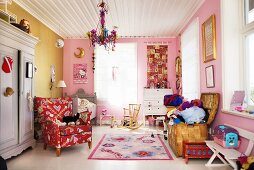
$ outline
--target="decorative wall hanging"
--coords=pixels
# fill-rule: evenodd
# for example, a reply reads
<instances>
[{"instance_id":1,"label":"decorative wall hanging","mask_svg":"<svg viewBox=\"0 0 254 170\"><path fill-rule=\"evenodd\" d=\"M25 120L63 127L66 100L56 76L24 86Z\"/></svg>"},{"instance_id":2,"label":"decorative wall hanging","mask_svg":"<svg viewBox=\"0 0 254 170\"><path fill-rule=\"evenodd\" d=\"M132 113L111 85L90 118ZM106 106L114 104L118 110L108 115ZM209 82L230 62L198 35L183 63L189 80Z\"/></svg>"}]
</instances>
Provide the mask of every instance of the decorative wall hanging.
<instances>
[{"instance_id":1,"label":"decorative wall hanging","mask_svg":"<svg viewBox=\"0 0 254 170\"><path fill-rule=\"evenodd\" d=\"M28 93L27 91L27 101L28 109L31 113L33 110L33 99L31 95L31 94L30 90Z\"/></svg>"},{"instance_id":2,"label":"decorative wall hanging","mask_svg":"<svg viewBox=\"0 0 254 170\"><path fill-rule=\"evenodd\" d=\"M179 56L176 57L175 62L176 79L176 88L178 92L179 95L182 95L182 63L181 56L181 52L182 51L178 50Z\"/></svg>"},{"instance_id":3,"label":"decorative wall hanging","mask_svg":"<svg viewBox=\"0 0 254 170\"><path fill-rule=\"evenodd\" d=\"M210 88L215 87L214 78L214 69L212 64L211 66L209 66L205 68L206 80L206 84L207 88Z\"/></svg>"},{"instance_id":4,"label":"decorative wall hanging","mask_svg":"<svg viewBox=\"0 0 254 170\"><path fill-rule=\"evenodd\" d=\"M203 58L204 62L209 62L207 61L215 60L216 58L216 39L215 22L215 15L211 15L202 25L202 36L203 54Z\"/></svg>"},{"instance_id":5,"label":"decorative wall hanging","mask_svg":"<svg viewBox=\"0 0 254 170\"><path fill-rule=\"evenodd\" d=\"M87 83L87 64L74 64L73 67L73 83L78 84L82 84Z\"/></svg>"},{"instance_id":6,"label":"decorative wall hanging","mask_svg":"<svg viewBox=\"0 0 254 170\"><path fill-rule=\"evenodd\" d=\"M176 78L181 77L182 73L182 67L181 58L179 55L178 57L176 57L175 63L176 77L178 77Z\"/></svg>"},{"instance_id":7,"label":"decorative wall hanging","mask_svg":"<svg viewBox=\"0 0 254 170\"><path fill-rule=\"evenodd\" d=\"M55 45L57 48L62 48L64 45L64 41L61 39L57 39Z\"/></svg>"},{"instance_id":8,"label":"decorative wall hanging","mask_svg":"<svg viewBox=\"0 0 254 170\"><path fill-rule=\"evenodd\" d=\"M51 65L50 68L50 77L51 81L50 85L50 89L51 91L54 85L55 79L55 65Z\"/></svg>"},{"instance_id":9,"label":"decorative wall hanging","mask_svg":"<svg viewBox=\"0 0 254 170\"><path fill-rule=\"evenodd\" d=\"M9 56L5 56L7 57L4 57L4 61L2 65L2 70L6 73L10 73L12 70L13 59Z\"/></svg>"},{"instance_id":10,"label":"decorative wall hanging","mask_svg":"<svg viewBox=\"0 0 254 170\"><path fill-rule=\"evenodd\" d=\"M168 46L166 45L148 45L147 48L147 87L150 88L155 88L153 87L162 88L167 88L167 66L168 50Z\"/></svg>"},{"instance_id":11,"label":"decorative wall hanging","mask_svg":"<svg viewBox=\"0 0 254 170\"><path fill-rule=\"evenodd\" d=\"M78 58L83 58L85 54L85 52L83 48L76 48L80 51L79 52L77 55L75 51L74 53L74 56Z\"/></svg>"},{"instance_id":12,"label":"decorative wall hanging","mask_svg":"<svg viewBox=\"0 0 254 170\"><path fill-rule=\"evenodd\" d=\"M93 66L92 70L93 68L93 72L94 74L95 66L95 54L93 50L92 57Z\"/></svg>"}]
</instances>

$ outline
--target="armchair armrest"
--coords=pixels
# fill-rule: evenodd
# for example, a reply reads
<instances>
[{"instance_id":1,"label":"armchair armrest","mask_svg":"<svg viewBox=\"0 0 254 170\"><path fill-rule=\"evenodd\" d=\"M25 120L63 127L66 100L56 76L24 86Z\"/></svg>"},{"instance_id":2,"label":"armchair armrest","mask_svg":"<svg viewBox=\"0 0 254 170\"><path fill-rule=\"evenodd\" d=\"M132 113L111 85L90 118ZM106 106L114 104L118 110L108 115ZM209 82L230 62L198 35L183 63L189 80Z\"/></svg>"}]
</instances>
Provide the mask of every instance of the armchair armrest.
<instances>
[{"instance_id":1,"label":"armchair armrest","mask_svg":"<svg viewBox=\"0 0 254 170\"><path fill-rule=\"evenodd\" d=\"M42 122L43 132L44 142L48 144L49 145L60 147L60 133L59 126L54 119L47 119L43 124Z\"/></svg>"}]
</instances>

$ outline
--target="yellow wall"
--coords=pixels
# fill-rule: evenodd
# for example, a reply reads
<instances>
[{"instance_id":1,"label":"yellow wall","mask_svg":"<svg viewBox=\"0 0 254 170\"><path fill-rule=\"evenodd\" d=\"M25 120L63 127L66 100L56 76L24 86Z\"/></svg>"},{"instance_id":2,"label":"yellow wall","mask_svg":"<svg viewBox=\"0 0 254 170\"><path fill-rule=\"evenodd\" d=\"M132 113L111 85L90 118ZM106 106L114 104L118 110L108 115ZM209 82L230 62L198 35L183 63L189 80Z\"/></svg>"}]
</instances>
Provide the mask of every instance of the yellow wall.
<instances>
[{"instance_id":1,"label":"yellow wall","mask_svg":"<svg viewBox=\"0 0 254 170\"><path fill-rule=\"evenodd\" d=\"M48 97L60 97L62 94L62 89L53 88L52 93L50 90L50 66L55 64L56 76L56 80L55 85L61 79L63 79L63 48L60 49L55 47L55 43L58 38L62 38L55 33L47 27L34 17L27 12L22 8L15 3L13 1L12 4L8 6L8 10L13 13L17 15L18 19L18 24L21 19L26 19L29 21L31 30L33 36L38 37L40 40L35 49L35 64L38 69L35 75L35 96ZM1 10L4 6L0 6Z\"/></svg>"}]
</instances>

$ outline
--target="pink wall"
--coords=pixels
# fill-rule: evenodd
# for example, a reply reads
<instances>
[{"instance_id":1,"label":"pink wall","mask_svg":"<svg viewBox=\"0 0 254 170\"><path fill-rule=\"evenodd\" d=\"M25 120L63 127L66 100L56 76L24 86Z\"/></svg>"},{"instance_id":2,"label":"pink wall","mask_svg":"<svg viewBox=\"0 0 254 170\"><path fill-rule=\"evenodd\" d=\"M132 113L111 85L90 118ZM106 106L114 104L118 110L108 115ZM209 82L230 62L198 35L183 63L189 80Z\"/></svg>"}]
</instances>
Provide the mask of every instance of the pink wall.
<instances>
[{"instance_id":1,"label":"pink wall","mask_svg":"<svg viewBox=\"0 0 254 170\"><path fill-rule=\"evenodd\" d=\"M201 93L204 92L216 92L220 93L222 92L222 88L221 79L222 79L221 72L221 37L220 16L220 0L206 0L202 6L200 8L195 14L190 21L181 32L185 32L184 31L191 22L198 17L199 19L199 33L200 31L199 40L200 48L199 52L200 56L200 89ZM215 14L216 22L216 49L217 59L206 63L203 62L202 43L202 32L201 27L202 29L202 23L204 23L212 14ZM210 65L214 65L215 88L207 88L206 85L205 68Z\"/></svg>"},{"instance_id":2,"label":"pink wall","mask_svg":"<svg viewBox=\"0 0 254 170\"><path fill-rule=\"evenodd\" d=\"M92 70L92 48L91 48L88 40L70 39L65 40L64 53L64 66L63 77L66 82L67 86L64 90L68 95L75 93L78 88L83 88L87 93L92 94L94 93L94 76ZM148 43L150 44L163 43L163 42L168 44L168 81L175 92L175 59L177 54L176 51L176 38L127 38L125 39L120 39L116 42L121 43L137 43L138 70L138 102L142 104L143 96L143 89L146 85L147 72L147 54L146 56L147 50L146 48ZM88 67L88 84L73 84L72 74L73 70L73 63L87 63ZM97 108L97 113L101 112L101 109L107 107L108 111L112 113L117 117L122 117L123 113L123 109L119 108L103 103L98 103ZM77 47L81 47L85 49L85 57L81 59L75 58L73 53Z\"/></svg>"},{"instance_id":3,"label":"pink wall","mask_svg":"<svg viewBox=\"0 0 254 170\"><path fill-rule=\"evenodd\" d=\"M227 123L254 132L253 124L253 120L237 116L226 114L221 112L222 104L222 58L221 53L222 55L221 48L222 44L221 43L221 23L220 4L220 0L206 0L187 25L189 25L194 18L198 17L199 19L200 37L199 42L200 40L200 61L201 67L200 65L201 77L201 93L204 92L217 92L221 94L221 96L220 107L216 117L213 123L213 127L214 127L219 124L223 124ZM217 59L209 62L207 63L203 63L202 52L202 32L201 28L203 22L213 14L215 14L216 20L216 47ZM206 88L205 70L206 66L214 65L215 87L213 88ZM246 147L245 142L247 141L243 141L243 144L241 145L240 150L241 150ZM182 32L186 29L186 25Z\"/></svg>"},{"instance_id":4,"label":"pink wall","mask_svg":"<svg viewBox=\"0 0 254 170\"><path fill-rule=\"evenodd\" d=\"M68 39L63 43L65 43L64 47L63 72L63 78L66 83L67 87L63 89L64 93L66 93L69 95L71 95L75 93L77 89L82 88L89 94L93 94L94 92L94 79L92 67L92 54L93 50L90 46L88 41L81 39ZM72 80L73 74L73 64L78 64L81 63L86 63L87 65L88 83L86 84L73 84L73 78ZM80 52L76 49L79 47L85 49L85 56L82 58L75 58L74 53L78 54Z\"/></svg>"}]
</instances>

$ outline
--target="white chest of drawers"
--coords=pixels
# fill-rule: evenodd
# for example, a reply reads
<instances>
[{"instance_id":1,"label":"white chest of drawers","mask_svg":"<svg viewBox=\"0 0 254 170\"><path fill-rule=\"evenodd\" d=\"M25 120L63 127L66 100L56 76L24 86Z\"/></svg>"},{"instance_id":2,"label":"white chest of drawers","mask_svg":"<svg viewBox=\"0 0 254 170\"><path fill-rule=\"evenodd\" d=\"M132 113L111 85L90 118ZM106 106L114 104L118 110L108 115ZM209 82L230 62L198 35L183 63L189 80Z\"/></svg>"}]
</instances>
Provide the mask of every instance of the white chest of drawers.
<instances>
[{"instance_id":1,"label":"white chest of drawers","mask_svg":"<svg viewBox=\"0 0 254 170\"><path fill-rule=\"evenodd\" d=\"M149 115L156 116L165 115L167 110L167 109L164 105L164 96L167 95L173 94L173 93L172 89L144 89L143 102L143 112L144 118Z\"/></svg>"}]
</instances>

